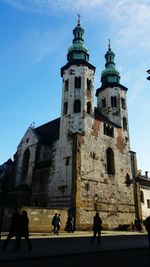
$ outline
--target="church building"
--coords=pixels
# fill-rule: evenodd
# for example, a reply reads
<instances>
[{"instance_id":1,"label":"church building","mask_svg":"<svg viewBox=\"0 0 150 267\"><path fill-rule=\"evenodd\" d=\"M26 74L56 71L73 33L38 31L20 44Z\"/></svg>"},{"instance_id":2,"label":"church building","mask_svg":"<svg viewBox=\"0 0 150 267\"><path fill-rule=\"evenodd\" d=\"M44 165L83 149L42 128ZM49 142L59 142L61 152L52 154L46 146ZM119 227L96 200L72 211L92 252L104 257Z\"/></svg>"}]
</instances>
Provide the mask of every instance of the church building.
<instances>
[{"instance_id":1,"label":"church building","mask_svg":"<svg viewBox=\"0 0 150 267\"><path fill-rule=\"evenodd\" d=\"M89 52L84 43L84 30L81 26L79 18L77 24L73 31L73 44L69 47L67 55L67 63L61 68L62 88L61 113L60 118L56 119L38 127L29 127L27 131L19 144L14 158L16 167L16 174L15 187L25 192L20 194L20 202L22 197L24 202L32 206L52 208L65 208L71 211L75 217L76 228L81 229L85 229L92 224L95 211L99 212L104 225L107 225L109 229L113 229L120 225L131 224L134 220L135 216L134 193L132 181L132 174L130 150L130 143L128 122L127 99L127 88L120 83L120 75L115 66L115 55L109 42L108 49L105 55L105 67L101 75L101 82L96 92L97 104L94 108L94 83L95 67L89 61ZM25 200L27 190L30 196Z\"/></svg>"}]
</instances>

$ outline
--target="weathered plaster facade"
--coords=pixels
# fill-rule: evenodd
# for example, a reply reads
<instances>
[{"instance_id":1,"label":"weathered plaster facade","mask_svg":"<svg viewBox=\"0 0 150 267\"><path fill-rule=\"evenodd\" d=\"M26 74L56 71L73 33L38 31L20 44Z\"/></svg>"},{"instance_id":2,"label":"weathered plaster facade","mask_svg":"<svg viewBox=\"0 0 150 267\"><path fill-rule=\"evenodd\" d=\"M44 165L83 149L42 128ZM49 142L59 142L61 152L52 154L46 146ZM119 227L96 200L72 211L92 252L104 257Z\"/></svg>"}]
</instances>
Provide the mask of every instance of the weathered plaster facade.
<instances>
[{"instance_id":1,"label":"weathered plaster facade","mask_svg":"<svg viewBox=\"0 0 150 267\"><path fill-rule=\"evenodd\" d=\"M141 205L142 220L144 221L149 215L150 217L150 177L148 177L148 172L145 172L145 175L143 175L140 173L139 173L137 178L137 182L139 182L140 186L139 190Z\"/></svg>"}]
</instances>

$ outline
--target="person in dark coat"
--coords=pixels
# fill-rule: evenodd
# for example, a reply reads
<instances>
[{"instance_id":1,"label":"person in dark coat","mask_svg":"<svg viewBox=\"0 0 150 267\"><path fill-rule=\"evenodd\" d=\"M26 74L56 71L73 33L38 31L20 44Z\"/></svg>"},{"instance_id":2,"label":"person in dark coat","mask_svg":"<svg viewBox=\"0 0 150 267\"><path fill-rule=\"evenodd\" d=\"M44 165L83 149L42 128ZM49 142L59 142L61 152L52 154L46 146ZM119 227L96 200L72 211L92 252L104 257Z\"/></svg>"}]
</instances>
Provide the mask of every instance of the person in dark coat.
<instances>
[{"instance_id":1,"label":"person in dark coat","mask_svg":"<svg viewBox=\"0 0 150 267\"><path fill-rule=\"evenodd\" d=\"M141 230L142 232L142 224L140 218L135 218L134 225L135 225L135 229L140 232Z\"/></svg>"},{"instance_id":2,"label":"person in dark coat","mask_svg":"<svg viewBox=\"0 0 150 267\"><path fill-rule=\"evenodd\" d=\"M146 219L144 224L148 235L148 239L149 247L150 249L150 217L149 215Z\"/></svg>"},{"instance_id":3,"label":"person in dark coat","mask_svg":"<svg viewBox=\"0 0 150 267\"><path fill-rule=\"evenodd\" d=\"M20 237L24 237L27 243L28 249L31 250L32 248L32 244L30 239L29 238L29 220L28 216L27 211L23 210L21 214L20 225Z\"/></svg>"},{"instance_id":4,"label":"person in dark coat","mask_svg":"<svg viewBox=\"0 0 150 267\"><path fill-rule=\"evenodd\" d=\"M56 219L56 234L59 235L60 228L61 222L60 216L61 216L59 213Z\"/></svg>"},{"instance_id":5,"label":"person in dark coat","mask_svg":"<svg viewBox=\"0 0 150 267\"><path fill-rule=\"evenodd\" d=\"M14 250L15 251L20 249L20 220L21 216L20 218L20 213L16 207L12 215L11 220L8 236L7 237L3 244L2 249L6 249L8 245L10 240L12 240L10 239L14 237L16 238Z\"/></svg>"},{"instance_id":6,"label":"person in dark coat","mask_svg":"<svg viewBox=\"0 0 150 267\"><path fill-rule=\"evenodd\" d=\"M99 246L100 246L101 236L102 225L102 221L100 217L98 212L97 211L93 219L93 236L91 240L91 245L93 246L96 236L97 236L97 241Z\"/></svg>"},{"instance_id":7,"label":"person in dark coat","mask_svg":"<svg viewBox=\"0 0 150 267\"><path fill-rule=\"evenodd\" d=\"M73 234L74 230L74 218L72 214L69 214L66 225L66 229L69 233L72 232Z\"/></svg>"},{"instance_id":8,"label":"person in dark coat","mask_svg":"<svg viewBox=\"0 0 150 267\"><path fill-rule=\"evenodd\" d=\"M57 221L58 215L56 212L52 219L52 222L53 228L51 232L52 235L52 233L56 234L57 232Z\"/></svg>"}]
</instances>

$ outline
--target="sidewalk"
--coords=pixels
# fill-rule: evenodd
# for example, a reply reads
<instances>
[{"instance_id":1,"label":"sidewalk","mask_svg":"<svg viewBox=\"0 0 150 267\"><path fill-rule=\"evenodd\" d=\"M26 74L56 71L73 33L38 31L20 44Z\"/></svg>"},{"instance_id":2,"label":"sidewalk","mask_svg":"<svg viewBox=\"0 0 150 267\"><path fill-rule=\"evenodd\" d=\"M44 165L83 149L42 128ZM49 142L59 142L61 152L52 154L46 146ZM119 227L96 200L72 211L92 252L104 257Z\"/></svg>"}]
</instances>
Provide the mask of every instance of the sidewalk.
<instances>
[{"instance_id":1,"label":"sidewalk","mask_svg":"<svg viewBox=\"0 0 150 267\"><path fill-rule=\"evenodd\" d=\"M31 234L30 237L32 241L33 247L32 251L28 251L26 242L22 238L21 245L21 250L14 252L12 251L14 247L14 239L10 241L9 245L6 251L0 250L0 263L5 262L11 262L21 260L33 259L50 257L54 257L64 255L72 255L84 253L96 253L102 251L124 250L135 249L143 249L148 247L148 243L146 233L131 232L115 231L102 231L101 246L99 247L97 246L97 242L95 242L95 245L91 248L90 241L93 232L77 232L71 233L61 232L59 236L42 233ZM3 235L0 243L1 247L3 240L7 237Z\"/></svg>"}]
</instances>

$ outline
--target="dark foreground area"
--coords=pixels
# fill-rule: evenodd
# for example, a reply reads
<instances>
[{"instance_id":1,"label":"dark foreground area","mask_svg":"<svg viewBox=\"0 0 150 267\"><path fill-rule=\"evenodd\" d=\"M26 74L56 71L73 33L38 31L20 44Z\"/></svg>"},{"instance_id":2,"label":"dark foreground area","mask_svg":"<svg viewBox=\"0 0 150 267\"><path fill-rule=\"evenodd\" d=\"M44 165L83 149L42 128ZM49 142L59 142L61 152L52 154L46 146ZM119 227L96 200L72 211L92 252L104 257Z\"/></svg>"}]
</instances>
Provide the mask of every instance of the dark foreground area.
<instances>
[{"instance_id":1,"label":"dark foreground area","mask_svg":"<svg viewBox=\"0 0 150 267\"><path fill-rule=\"evenodd\" d=\"M101 266L108 267L114 267L118 266L123 267L135 267L133 266L140 267L149 267L150 265L150 250L148 249L131 249L129 250L123 250L103 252L90 253L86 254L71 255L67 255L56 257L49 257L38 259L34 259L12 262L1 263L0 267L29 267L33 266L44 267L63 267L61 266L70 267L97 267Z\"/></svg>"},{"instance_id":2,"label":"dark foreground area","mask_svg":"<svg viewBox=\"0 0 150 267\"><path fill-rule=\"evenodd\" d=\"M81 233L78 233L70 235L65 234L64 236L59 235L59 237L50 235L46 237L31 238L32 244L33 245L32 250L28 250L27 244L25 240L21 240L21 249L18 251L13 251L15 240L11 240L8 247L5 251L0 248L0 267L29 267L33 266L46 267L80 267L95 267L100 266L109 267L113 266L118 267L145 267L150 266L150 250L148 247L148 240L146 234L132 233L121 233L117 232L115 236L109 235L103 231L101 241L101 246L98 246L96 239L93 246L91 246L91 241L92 235L85 236L81 236ZM3 243L3 240L0 240L0 247Z\"/></svg>"}]
</instances>

